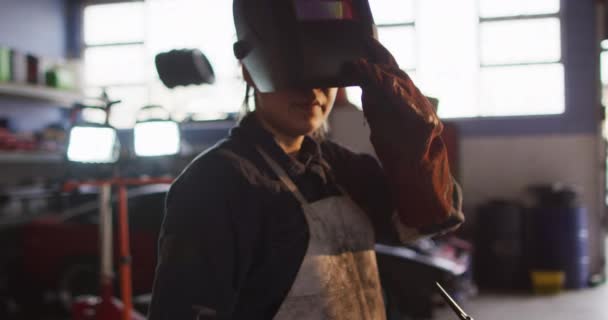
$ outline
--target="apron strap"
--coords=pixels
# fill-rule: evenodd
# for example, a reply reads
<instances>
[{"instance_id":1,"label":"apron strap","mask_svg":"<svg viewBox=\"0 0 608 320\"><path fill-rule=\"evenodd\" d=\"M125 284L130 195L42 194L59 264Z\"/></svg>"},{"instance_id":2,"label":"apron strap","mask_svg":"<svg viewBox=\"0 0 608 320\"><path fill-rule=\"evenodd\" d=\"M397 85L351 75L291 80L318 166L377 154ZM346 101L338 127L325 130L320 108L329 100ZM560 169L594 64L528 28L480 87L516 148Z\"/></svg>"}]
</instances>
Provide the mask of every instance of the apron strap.
<instances>
[{"instance_id":1,"label":"apron strap","mask_svg":"<svg viewBox=\"0 0 608 320\"><path fill-rule=\"evenodd\" d=\"M301 204L303 206L307 206L308 202L304 196L301 193L299 189L293 181L278 163L271 158L260 146L256 146L257 151L260 153L263 158L280 180L288 189Z\"/></svg>"}]
</instances>

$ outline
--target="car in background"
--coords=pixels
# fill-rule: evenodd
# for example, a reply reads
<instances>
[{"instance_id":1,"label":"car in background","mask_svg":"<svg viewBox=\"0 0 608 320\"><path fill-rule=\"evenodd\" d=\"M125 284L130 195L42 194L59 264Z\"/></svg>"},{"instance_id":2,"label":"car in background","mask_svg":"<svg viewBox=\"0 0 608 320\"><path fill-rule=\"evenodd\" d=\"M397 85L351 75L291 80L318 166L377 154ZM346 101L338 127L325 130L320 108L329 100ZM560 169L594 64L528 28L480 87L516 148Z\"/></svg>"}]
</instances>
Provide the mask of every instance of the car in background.
<instances>
[{"instance_id":1,"label":"car in background","mask_svg":"<svg viewBox=\"0 0 608 320\"><path fill-rule=\"evenodd\" d=\"M74 297L84 294L98 295L99 289L100 249L99 226L99 201L90 197L88 201L61 211L42 214L28 221L10 225L0 225L0 249L9 247L12 253L10 261L6 261L2 264L5 286L19 309L35 310L44 305L55 304L67 311ZM156 245L164 213L164 201L169 185L152 185L129 189L128 196L129 224L132 261L132 275L133 291L135 295L151 292L156 260ZM115 294L118 295L118 238L116 197L113 197L113 212L114 238Z\"/></svg>"}]
</instances>

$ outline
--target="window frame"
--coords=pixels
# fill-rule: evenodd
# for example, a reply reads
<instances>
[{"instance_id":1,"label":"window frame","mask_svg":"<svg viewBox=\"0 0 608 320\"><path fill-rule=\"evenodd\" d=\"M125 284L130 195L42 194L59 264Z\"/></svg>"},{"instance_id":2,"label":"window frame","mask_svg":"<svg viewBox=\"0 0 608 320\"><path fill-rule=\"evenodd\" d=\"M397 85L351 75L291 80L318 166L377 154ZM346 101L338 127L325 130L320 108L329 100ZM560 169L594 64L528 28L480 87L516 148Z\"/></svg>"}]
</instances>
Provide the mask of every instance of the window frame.
<instances>
[{"instance_id":1,"label":"window frame","mask_svg":"<svg viewBox=\"0 0 608 320\"><path fill-rule=\"evenodd\" d=\"M534 14L524 14L503 16L487 17L482 17L481 12L481 0L477 0L477 6L478 26L477 30L478 44L479 70L480 74L484 68L519 67L545 65L553 65L557 64L561 65L564 71L564 110L560 113L534 114L526 115L483 115L484 106L481 105L481 94L478 94L479 104L479 115L471 117L459 117L449 118L451 120L464 122L468 120L471 121L482 120L498 121L504 119L549 119L563 116L568 112L567 97L567 70L565 60L565 45L566 43L564 23L564 6L563 1L560 1L560 7L558 11L554 13ZM481 60L482 54L482 45L481 41L482 25L486 23L509 21L538 20L548 18L554 18L558 19L560 28L559 32L560 36L560 59L555 61L539 62L498 63L488 64L483 64Z\"/></svg>"},{"instance_id":2,"label":"window frame","mask_svg":"<svg viewBox=\"0 0 608 320\"><path fill-rule=\"evenodd\" d=\"M561 7L559 12L552 14L545 14L523 15L499 17L484 18L480 16L478 11L479 20L478 36L479 41L481 37L482 27L483 23L502 22L521 21L526 20L538 20L552 18L557 18L560 23L560 59L555 61L537 62L509 63L503 63L483 64L480 58L480 68L499 67L524 66L531 65L554 64L559 63L563 65L564 57L564 53L563 20L561 14ZM482 48L481 40L478 42L478 49L479 55L481 58Z\"/></svg>"},{"instance_id":3,"label":"window frame","mask_svg":"<svg viewBox=\"0 0 608 320\"><path fill-rule=\"evenodd\" d=\"M484 68L534 65L555 64L561 64L564 70L564 78L568 72L565 61L565 30L564 15L565 7L562 2L558 11L554 13L540 14L529 14L495 17L482 17L478 9L477 13L478 19L478 38L481 38L481 28L482 24L488 22L511 21L537 19L556 18L560 23L560 50L561 52L559 61L547 62L492 64L482 64L480 58L479 67L480 72ZM479 106L480 112L476 115L468 117L450 117L449 121L465 121L473 119L479 119L528 118L541 118L561 116L568 111L567 97L564 97L564 111L561 113L543 114L527 115L483 115L483 106ZM401 23L383 23L377 24L378 30L385 28L398 27L409 27L413 28L415 36L414 38L416 47L415 52L416 61L413 68L403 68L407 72L417 72L420 55L417 26L417 18L415 15L413 20ZM152 86L148 78L140 83L118 84L113 84L101 86L85 86L86 89L94 89L120 87L138 87L145 88L147 92L147 99L149 104L151 93L150 91ZM82 39L82 55L88 48L113 46L134 45L140 45L145 46L146 40L138 41L110 43L88 45L84 43L84 39ZM82 7L82 12L87 6L94 5L139 2L146 2L142 0L91 0L84 3ZM482 45L478 40L478 52L481 58ZM414 2L414 8L416 8L419 0ZM479 10L479 0L477 0Z\"/></svg>"}]
</instances>

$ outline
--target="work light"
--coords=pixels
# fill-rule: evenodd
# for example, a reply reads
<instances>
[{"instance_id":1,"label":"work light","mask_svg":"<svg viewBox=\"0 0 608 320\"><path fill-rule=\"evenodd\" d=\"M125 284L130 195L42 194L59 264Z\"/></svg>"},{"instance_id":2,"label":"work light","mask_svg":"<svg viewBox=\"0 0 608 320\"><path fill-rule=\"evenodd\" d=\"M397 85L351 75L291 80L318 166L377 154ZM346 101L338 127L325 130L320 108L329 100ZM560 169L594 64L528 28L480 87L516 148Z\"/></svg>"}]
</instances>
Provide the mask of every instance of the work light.
<instances>
[{"instance_id":1,"label":"work light","mask_svg":"<svg viewBox=\"0 0 608 320\"><path fill-rule=\"evenodd\" d=\"M142 157L165 156L178 154L180 150L181 137L178 123L172 120L164 108L157 106L146 106L140 110L140 115L142 112L163 111L167 115L163 117L156 116L143 120L138 119L134 129L134 146L136 155Z\"/></svg>"},{"instance_id":2,"label":"work light","mask_svg":"<svg viewBox=\"0 0 608 320\"><path fill-rule=\"evenodd\" d=\"M92 163L113 163L118 162L120 145L115 128L106 125L92 124L83 124L72 127L69 136L69 141L67 155L68 160L73 162Z\"/></svg>"}]
</instances>

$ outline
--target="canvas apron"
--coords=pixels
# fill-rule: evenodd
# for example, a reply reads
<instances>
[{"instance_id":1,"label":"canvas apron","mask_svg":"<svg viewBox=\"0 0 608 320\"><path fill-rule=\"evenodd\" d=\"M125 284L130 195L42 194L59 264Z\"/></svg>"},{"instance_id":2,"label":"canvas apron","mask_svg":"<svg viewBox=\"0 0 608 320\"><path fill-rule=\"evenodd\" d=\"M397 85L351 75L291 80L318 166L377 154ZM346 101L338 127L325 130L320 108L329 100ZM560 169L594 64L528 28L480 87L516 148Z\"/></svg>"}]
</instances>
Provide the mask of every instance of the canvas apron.
<instances>
[{"instance_id":1,"label":"canvas apron","mask_svg":"<svg viewBox=\"0 0 608 320\"><path fill-rule=\"evenodd\" d=\"M276 320L320 320L324 319L373 320L385 320L385 311L374 249L374 233L373 228L366 214L347 195L330 197L313 203L308 203L286 172L267 154L261 148L257 149L283 183L300 203L308 225L309 233L309 241L307 251L290 290L274 318Z\"/></svg>"}]
</instances>

